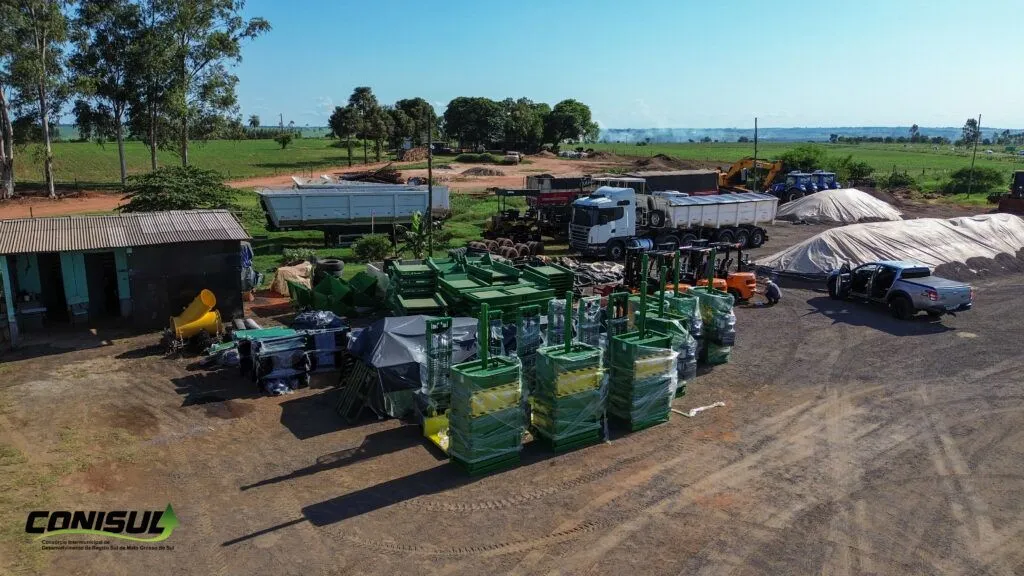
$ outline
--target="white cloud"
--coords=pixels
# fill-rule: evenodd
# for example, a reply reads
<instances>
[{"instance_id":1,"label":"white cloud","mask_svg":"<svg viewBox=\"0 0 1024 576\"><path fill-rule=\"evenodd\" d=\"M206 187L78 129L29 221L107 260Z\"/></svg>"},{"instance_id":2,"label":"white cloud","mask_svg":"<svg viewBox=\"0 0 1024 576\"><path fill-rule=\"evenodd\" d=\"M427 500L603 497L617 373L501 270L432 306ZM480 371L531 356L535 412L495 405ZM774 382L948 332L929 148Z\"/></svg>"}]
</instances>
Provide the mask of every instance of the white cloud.
<instances>
[{"instance_id":1,"label":"white cloud","mask_svg":"<svg viewBox=\"0 0 1024 576\"><path fill-rule=\"evenodd\" d=\"M323 115L329 115L333 111L334 105L333 101L330 97L326 96L319 96L314 99L316 103L315 108Z\"/></svg>"}]
</instances>

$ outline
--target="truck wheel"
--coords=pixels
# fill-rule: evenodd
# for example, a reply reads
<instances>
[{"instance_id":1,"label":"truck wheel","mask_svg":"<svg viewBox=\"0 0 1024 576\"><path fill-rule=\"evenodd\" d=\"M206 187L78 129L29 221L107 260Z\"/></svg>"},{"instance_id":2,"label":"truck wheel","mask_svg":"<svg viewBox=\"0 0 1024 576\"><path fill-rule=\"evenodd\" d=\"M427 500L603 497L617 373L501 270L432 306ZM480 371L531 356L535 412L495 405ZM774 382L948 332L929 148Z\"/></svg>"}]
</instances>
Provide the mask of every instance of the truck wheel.
<instances>
[{"instance_id":1,"label":"truck wheel","mask_svg":"<svg viewBox=\"0 0 1024 576\"><path fill-rule=\"evenodd\" d=\"M655 241L656 246L660 247L661 245L666 244L670 245L670 250L676 250L680 247L680 242L678 237L670 234L666 234L658 237Z\"/></svg>"},{"instance_id":2,"label":"truck wheel","mask_svg":"<svg viewBox=\"0 0 1024 576\"><path fill-rule=\"evenodd\" d=\"M619 261L623 259L625 251L625 245L620 241L613 241L608 244L606 248L606 255L609 261Z\"/></svg>"},{"instance_id":3,"label":"truck wheel","mask_svg":"<svg viewBox=\"0 0 1024 576\"><path fill-rule=\"evenodd\" d=\"M664 226L665 222L665 215L663 211L659 210L653 210L650 215L650 223L652 227L659 228Z\"/></svg>"},{"instance_id":4,"label":"truck wheel","mask_svg":"<svg viewBox=\"0 0 1024 576\"><path fill-rule=\"evenodd\" d=\"M686 233L681 237L680 242L680 246L689 246L698 240L697 235L690 233Z\"/></svg>"},{"instance_id":5,"label":"truck wheel","mask_svg":"<svg viewBox=\"0 0 1024 576\"><path fill-rule=\"evenodd\" d=\"M763 245L765 240L765 235L763 230L759 229L755 229L750 232L750 236L748 246L751 248L757 248Z\"/></svg>"},{"instance_id":6,"label":"truck wheel","mask_svg":"<svg viewBox=\"0 0 1024 576\"><path fill-rule=\"evenodd\" d=\"M717 241L725 243L735 243L735 235L732 229L727 228L719 231L717 235Z\"/></svg>"},{"instance_id":7,"label":"truck wheel","mask_svg":"<svg viewBox=\"0 0 1024 576\"><path fill-rule=\"evenodd\" d=\"M735 236L735 242L741 246L741 248L747 248L750 243L750 232L745 229L737 229Z\"/></svg>"},{"instance_id":8,"label":"truck wheel","mask_svg":"<svg viewBox=\"0 0 1024 576\"><path fill-rule=\"evenodd\" d=\"M909 320L914 314L913 304L908 298L901 296L896 296L890 300L889 307L892 314L895 318L902 320Z\"/></svg>"}]
</instances>

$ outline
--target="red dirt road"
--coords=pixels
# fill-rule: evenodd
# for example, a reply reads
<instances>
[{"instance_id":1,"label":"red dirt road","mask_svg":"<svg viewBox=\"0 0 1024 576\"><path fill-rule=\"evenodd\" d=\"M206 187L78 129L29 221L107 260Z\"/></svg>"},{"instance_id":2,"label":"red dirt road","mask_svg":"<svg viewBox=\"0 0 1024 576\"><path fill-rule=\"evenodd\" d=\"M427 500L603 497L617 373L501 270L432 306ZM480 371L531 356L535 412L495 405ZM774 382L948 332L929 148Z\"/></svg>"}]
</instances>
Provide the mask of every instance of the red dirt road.
<instances>
[{"instance_id":1,"label":"red dirt road","mask_svg":"<svg viewBox=\"0 0 1024 576\"><path fill-rule=\"evenodd\" d=\"M109 212L121 204L122 195L94 192L88 192L77 196L65 197L54 200L43 197L24 197L0 203L0 219L8 219L104 212Z\"/></svg>"}]
</instances>

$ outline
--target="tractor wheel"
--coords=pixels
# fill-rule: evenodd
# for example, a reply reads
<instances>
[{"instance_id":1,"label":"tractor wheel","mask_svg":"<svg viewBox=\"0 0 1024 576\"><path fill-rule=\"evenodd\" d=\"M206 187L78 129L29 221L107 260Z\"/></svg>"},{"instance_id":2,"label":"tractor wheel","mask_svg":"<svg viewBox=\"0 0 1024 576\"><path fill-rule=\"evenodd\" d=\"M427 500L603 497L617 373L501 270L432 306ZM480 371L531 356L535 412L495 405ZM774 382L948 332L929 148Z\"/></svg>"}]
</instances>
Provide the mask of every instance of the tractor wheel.
<instances>
[{"instance_id":1,"label":"tractor wheel","mask_svg":"<svg viewBox=\"0 0 1024 576\"><path fill-rule=\"evenodd\" d=\"M804 197L804 193L798 190L791 190L787 193L786 200L788 202L792 202L801 198Z\"/></svg>"},{"instance_id":2,"label":"tractor wheel","mask_svg":"<svg viewBox=\"0 0 1024 576\"><path fill-rule=\"evenodd\" d=\"M746 229L738 229L735 234L735 242L741 246L741 248L747 248L750 244L750 231Z\"/></svg>"},{"instance_id":3,"label":"tractor wheel","mask_svg":"<svg viewBox=\"0 0 1024 576\"><path fill-rule=\"evenodd\" d=\"M655 210L650 213L650 225L655 228L659 228L665 226L665 213L660 210Z\"/></svg>"},{"instance_id":4,"label":"tractor wheel","mask_svg":"<svg viewBox=\"0 0 1024 576\"><path fill-rule=\"evenodd\" d=\"M497 253L499 248L498 241L494 240L486 240L485 243L488 252Z\"/></svg>"},{"instance_id":5,"label":"tractor wheel","mask_svg":"<svg viewBox=\"0 0 1024 576\"><path fill-rule=\"evenodd\" d=\"M544 246L542 242L538 241L532 241L527 243L530 255L538 255L543 254L544 250Z\"/></svg>"},{"instance_id":6,"label":"tractor wheel","mask_svg":"<svg viewBox=\"0 0 1024 576\"><path fill-rule=\"evenodd\" d=\"M765 235L763 230L759 229L755 229L750 232L750 234L748 246L751 248L757 248L763 245L765 241Z\"/></svg>"},{"instance_id":7,"label":"tractor wheel","mask_svg":"<svg viewBox=\"0 0 1024 576\"><path fill-rule=\"evenodd\" d=\"M731 229L727 228L719 231L717 235L717 241L724 243L735 243L735 232Z\"/></svg>"},{"instance_id":8,"label":"tractor wheel","mask_svg":"<svg viewBox=\"0 0 1024 576\"><path fill-rule=\"evenodd\" d=\"M498 238L497 241L499 247L512 247L515 243L511 239L507 238Z\"/></svg>"},{"instance_id":9,"label":"tractor wheel","mask_svg":"<svg viewBox=\"0 0 1024 576\"><path fill-rule=\"evenodd\" d=\"M519 255L515 248L510 246L505 246L501 248L500 255L505 258L511 260L518 259Z\"/></svg>"},{"instance_id":10,"label":"tractor wheel","mask_svg":"<svg viewBox=\"0 0 1024 576\"><path fill-rule=\"evenodd\" d=\"M524 243L517 243L514 247L517 252L520 256L530 256L530 251L528 245Z\"/></svg>"}]
</instances>

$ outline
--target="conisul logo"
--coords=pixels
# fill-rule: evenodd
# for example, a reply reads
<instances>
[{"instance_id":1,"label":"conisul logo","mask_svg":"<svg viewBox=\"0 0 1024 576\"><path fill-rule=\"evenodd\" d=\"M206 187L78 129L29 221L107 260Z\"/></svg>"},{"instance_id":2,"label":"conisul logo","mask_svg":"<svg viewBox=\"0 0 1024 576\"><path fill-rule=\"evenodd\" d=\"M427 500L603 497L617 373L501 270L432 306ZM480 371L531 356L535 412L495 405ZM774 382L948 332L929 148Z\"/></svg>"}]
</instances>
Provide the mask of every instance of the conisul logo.
<instances>
[{"instance_id":1,"label":"conisul logo","mask_svg":"<svg viewBox=\"0 0 1024 576\"><path fill-rule=\"evenodd\" d=\"M169 503L164 511L127 511L123 510L107 511L30 511L26 523L25 532L39 535L36 540L57 536L76 535L95 535L138 542L149 543L161 542L169 538L180 522ZM147 537L141 536L147 534L153 536Z\"/></svg>"}]
</instances>

